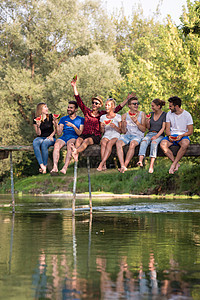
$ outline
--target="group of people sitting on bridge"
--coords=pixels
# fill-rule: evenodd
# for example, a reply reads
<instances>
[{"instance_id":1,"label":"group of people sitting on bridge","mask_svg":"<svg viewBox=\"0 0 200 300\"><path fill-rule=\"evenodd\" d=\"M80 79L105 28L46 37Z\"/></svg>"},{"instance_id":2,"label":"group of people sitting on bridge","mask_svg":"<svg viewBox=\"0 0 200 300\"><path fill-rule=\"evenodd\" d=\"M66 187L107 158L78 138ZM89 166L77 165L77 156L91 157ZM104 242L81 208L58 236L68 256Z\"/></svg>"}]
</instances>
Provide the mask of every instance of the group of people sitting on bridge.
<instances>
[{"instance_id":1,"label":"group of people sitting on bridge","mask_svg":"<svg viewBox=\"0 0 200 300\"><path fill-rule=\"evenodd\" d=\"M71 158L78 162L79 153L83 152L89 145L97 144L101 143L101 161L96 171L106 171L106 162L111 154L113 145L116 145L116 149L120 164L119 172L124 173L127 169L128 165L134 154L136 146L140 145L139 150L139 159L137 165L143 168L143 161L146 155L147 148L150 143L150 160L149 173L153 173L155 161L159 144L164 153L172 162L169 171L170 174L174 174L180 166L179 162L185 153L190 143L189 137L193 132L193 122L191 114L185 110L181 108L181 99L176 96L168 98L169 106L169 113L164 112L161 108L165 105L165 101L158 99L154 99L151 103L151 108L152 112L148 115L139 110L139 103L138 99L134 93L129 94L125 100L117 106L114 98L108 98L105 103L105 110L100 110L104 103L100 96L92 97L92 109L86 106L79 95L76 84L76 79L73 79L71 83L76 101L69 101L67 111L68 115L61 118L60 121L53 115L48 113L48 106L44 103L38 103L36 111L36 117L33 122L37 136L33 142L34 152L40 167L39 172L45 174L47 170L48 152L48 148L54 145L53 156L53 167L50 172L52 176L59 173L66 174ZM60 151L64 146L68 147L64 166L58 172L58 163L60 155ZM175 158L169 147L174 144L180 146ZM130 110L123 115L117 114L127 104ZM77 116L78 106L82 110L84 117ZM123 148L125 145L129 145L128 151L125 158ZM59 136L56 141L55 134ZM148 130L147 134L145 135L146 130Z\"/></svg>"}]
</instances>

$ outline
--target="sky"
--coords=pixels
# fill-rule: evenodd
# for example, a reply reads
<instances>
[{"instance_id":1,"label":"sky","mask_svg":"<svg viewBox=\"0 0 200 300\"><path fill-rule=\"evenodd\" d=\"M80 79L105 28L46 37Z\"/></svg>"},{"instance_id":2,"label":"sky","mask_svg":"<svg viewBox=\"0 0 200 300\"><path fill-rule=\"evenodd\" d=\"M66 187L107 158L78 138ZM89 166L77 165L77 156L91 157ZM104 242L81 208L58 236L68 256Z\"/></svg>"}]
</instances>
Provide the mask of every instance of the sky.
<instances>
[{"instance_id":1,"label":"sky","mask_svg":"<svg viewBox=\"0 0 200 300\"><path fill-rule=\"evenodd\" d=\"M167 17L167 15L170 15L172 19L175 23L177 26L181 24L179 19L182 13L182 8L183 4L186 8L187 7L186 2L188 1L184 0L102 0L103 3L106 9L111 13L117 9L121 8L123 5L125 14L127 16L131 14L133 8L138 6L138 4L141 4L144 14L145 17L152 16L155 12L158 5L160 2L160 7L161 17L158 19L161 21Z\"/></svg>"}]
</instances>

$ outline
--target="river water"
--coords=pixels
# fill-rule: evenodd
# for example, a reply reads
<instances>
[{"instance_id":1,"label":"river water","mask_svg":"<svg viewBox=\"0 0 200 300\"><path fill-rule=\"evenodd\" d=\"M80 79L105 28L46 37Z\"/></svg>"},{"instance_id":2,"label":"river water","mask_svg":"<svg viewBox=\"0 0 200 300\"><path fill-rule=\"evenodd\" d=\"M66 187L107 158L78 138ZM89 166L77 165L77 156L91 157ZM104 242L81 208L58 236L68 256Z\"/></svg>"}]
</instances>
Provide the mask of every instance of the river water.
<instances>
[{"instance_id":1,"label":"river water","mask_svg":"<svg viewBox=\"0 0 200 300\"><path fill-rule=\"evenodd\" d=\"M200 211L199 200L124 199L117 199L113 200L103 199L93 201L93 212L90 216L88 209L76 209L76 216L72 219L71 206L71 200L63 198L31 197L16 198L16 211L14 215L8 205L11 201L10 196L0 195L0 246L0 299L125 299L200 299ZM78 204L87 204L88 200L77 200Z\"/></svg>"}]
</instances>

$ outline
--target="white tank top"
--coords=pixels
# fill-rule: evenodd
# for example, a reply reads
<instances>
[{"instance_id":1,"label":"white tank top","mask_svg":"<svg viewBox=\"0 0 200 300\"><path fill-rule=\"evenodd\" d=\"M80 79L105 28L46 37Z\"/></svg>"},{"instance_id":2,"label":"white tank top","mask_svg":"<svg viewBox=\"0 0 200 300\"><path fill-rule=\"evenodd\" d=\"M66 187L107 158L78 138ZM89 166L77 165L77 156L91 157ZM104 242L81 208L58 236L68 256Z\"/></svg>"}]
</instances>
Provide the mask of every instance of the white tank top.
<instances>
[{"instance_id":1,"label":"white tank top","mask_svg":"<svg viewBox=\"0 0 200 300\"><path fill-rule=\"evenodd\" d=\"M126 134L129 134L138 136L142 138L144 137L144 134L132 120L128 112L127 111L126 118L127 126L127 130ZM139 114L138 118L138 122L141 123L142 117L142 111L140 111Z\"/></svg>"}]
</instances>

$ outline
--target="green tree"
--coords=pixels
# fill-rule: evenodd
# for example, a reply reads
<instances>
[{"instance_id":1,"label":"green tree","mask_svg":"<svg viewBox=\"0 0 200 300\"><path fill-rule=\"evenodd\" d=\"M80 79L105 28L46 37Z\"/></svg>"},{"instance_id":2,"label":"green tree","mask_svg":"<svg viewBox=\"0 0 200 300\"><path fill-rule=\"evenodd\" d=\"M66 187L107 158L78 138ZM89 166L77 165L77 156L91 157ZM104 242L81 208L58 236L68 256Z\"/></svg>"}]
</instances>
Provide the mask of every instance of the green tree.
<instances>
[{"instance_id":1,"label":"green tree","mask_svg":"<svg viewBox=\"0 0 200 300\"><path fill-rule=\"evenodd\" d=\"M142 101L143 107L148 113L150 106L150 102L157 97L166 100L173 95L178 95L183 101L183 107L191 112L194 119L195 129L199 127L199 91L200 81L199 58L200 40L196 34L190 32L185 39L182 30L177 28L169 17L167 25L162 25L155 27L153 31L139 38L134 42L133 49L124 51L121 57L121 72L126 78L121 86L120 92L125 93L134 90ZM198 132L192 136L193 141L198 141Z\"/></svg>"},{"instance_id":2,"label":"green tree","mask_svg":"<svg viewBox=\"0 0 200 300\"><path fill-rule=\"evenodd\" d=\"M1 22L0 33L0 57L1 61L0 70L0 83L1 111L0 116L3 121L0 126L1 134L1 143L5 145L12 144L26 144L31 142L33 138L32 120L37 102L43 101L47 102L52 111L56 108L59 101L58 96L66 97L66 89L62 92L62 87L69 83L75 72L78 72L78 68L72 69L81 58L86 71L81 82L81 87L83 91L88 84L88 80L94 80L94 78L102 77L102 72L101 67L104 65L100 59L93 59L96 68L91 68L87 65L91 62L86 56L93 53L98 48L103 58L103 52L109 53L109 58L113 63L113 67L108 63L108 67L104 69L104 76L108 78L105 84L102 79L94 87L98 87L98 93L101 88L104 94L108 93L108 90L112 88L113 84L119 77L118 66L112 55L112 50L110 46L113 42L115 37L115 32L114 27L108 16L102 9L101 4L97 1L87 1L82 2L69 0L41 0L37 1L31 0L9 0L0 2L0 18ZM64 69L67 76L64 77L60 76ZM72 66L69 69L71 73L67 72L68 64ZM109 66L113 72L114 76L109 72ZM77 62L72 64L72 57ZM59 81L52 82L58 77ZM66 104L58 107L61 108L65 106ZM109 59L105 55L105 60ZM55 86L59 90L55 91ZM108 72L109 76L105 74Z\"/></svg>"}]
</instances>

